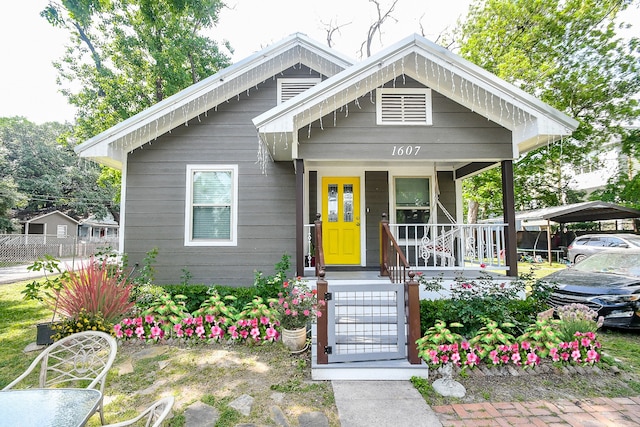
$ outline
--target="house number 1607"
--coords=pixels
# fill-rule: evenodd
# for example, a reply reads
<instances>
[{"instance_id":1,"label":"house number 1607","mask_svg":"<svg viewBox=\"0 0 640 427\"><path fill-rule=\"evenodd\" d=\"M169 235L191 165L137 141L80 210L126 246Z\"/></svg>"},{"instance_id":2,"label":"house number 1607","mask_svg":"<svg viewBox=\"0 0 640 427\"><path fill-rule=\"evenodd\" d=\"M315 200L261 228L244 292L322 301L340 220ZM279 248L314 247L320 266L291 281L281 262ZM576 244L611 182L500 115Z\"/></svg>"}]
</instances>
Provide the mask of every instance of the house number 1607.
<instances>
[{"instance_id":1,"label":"house number 1607","mask_svg":"<svg viewBox=\"0 0 640 427\"><path fill-rule=\"evenodd\" d=\"M414 146L407 145L409 146L395 146L394 144L392 152L392 156L417 156L421 148L422 147L418 145Z\"/></svg>"}]
</instances>

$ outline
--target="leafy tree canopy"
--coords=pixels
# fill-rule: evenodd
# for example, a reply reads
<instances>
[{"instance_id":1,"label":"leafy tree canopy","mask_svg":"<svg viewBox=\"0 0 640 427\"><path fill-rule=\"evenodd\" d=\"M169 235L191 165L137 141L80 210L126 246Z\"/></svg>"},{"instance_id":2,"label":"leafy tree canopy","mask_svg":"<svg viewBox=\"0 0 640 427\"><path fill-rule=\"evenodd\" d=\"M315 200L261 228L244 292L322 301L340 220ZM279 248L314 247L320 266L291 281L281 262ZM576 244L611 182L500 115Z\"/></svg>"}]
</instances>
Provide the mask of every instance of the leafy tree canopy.
<instances>
[{"instance_id":1,"label":"leafy tree canopy","mask_svg":"<svg viewBox=\"0 0 640 427\"><path fill-rule=\"evenodd\" d=\"M98 217L104 217L107 212L118 207L111 202L119 189L108 186L101 186L96 183L100 172L99 166L87 161L78 159L72 147L58 141L58 136L69 131L70 125L52 122L39 125L33 123L22 117L0 118L0 194L0 231L13 231L11 209L22 209L23 213L39 213L57 209L73 215L85 216L93 212Z\"/></svg>"},{"instance_id":2,"label":"leafy tree canopy","mask_svg":"<svg viewBox=\"0 0 640 427\"><path fill-rule=\"evenodd\" d=\"M78 108L73 136L77 142L82 142L228 65L229 59L220 52L217 43L200 34L202 30L212 27L217 21L219 11L224 5L220 0L62 0L58 2L51 1L41 13L52 25L67 29L70 34L70 43L63 58L54 64L59 72L58 81L69 102Z\"/></svg>"},{"instance_id":3,"label":"leafy tree canopy","mask_svg":"<svg viewBox=\"0 0 640 427\"><path fill-rule=\"evenodd\" d=\"M639 40L635 37L624 39L618 33L621 26L617 23L618 14L629 6L638 5L638 1L626 0L477 0L471 5L467 18L451 35L459 47L461 55L500 77L514 84L579 121L579 127L571 137L529 153L518 161L514 168L516 192L516 207L524 209L563 204L579 200L582 195L569 190L567 176L561 166L581 164L594 151L613 139L625 139L629 131L624 127L640 116L636 95L640 92ZM486 179L477 177L466 184L472 188L481 186ZM495 193L494 198L501 197L500 193ZM493 199L488 204L497 205Z\"/></svg>"}]
</instances>

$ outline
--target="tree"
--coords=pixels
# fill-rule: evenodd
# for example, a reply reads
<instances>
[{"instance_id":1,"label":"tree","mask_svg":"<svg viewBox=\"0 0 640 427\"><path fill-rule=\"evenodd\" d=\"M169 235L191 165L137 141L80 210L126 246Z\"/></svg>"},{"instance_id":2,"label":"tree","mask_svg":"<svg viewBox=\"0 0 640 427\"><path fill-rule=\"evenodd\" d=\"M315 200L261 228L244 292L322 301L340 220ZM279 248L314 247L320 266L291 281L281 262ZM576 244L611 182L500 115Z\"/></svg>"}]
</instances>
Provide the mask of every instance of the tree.
<instances>
[{"instance_id":1,"label":"tree","mask_svg":"<svg viewBox=\"0 0 640 427\"><path fill-rule=\"evenodd\" d=\"M59 3L52 0L41 14L54 26L66 28L72 37L64 58L54 64L59 72L59 83L69 102L78 108L73 135L76 141L81 142L99 133L226 66L230 60L220 52L216 43L199 33L204 29L209 28L216 22L223 3L219 0L63 0Z\"/></svg>"},{"instance_id":2,"label":"tree","mask_svg":"<svg viewBox=\"0 0 640 427\"><path fill-rule=\"evenodd\" d=\"M380 0L369 0L369 2L375 4L377 15L376 19L368 28L366 41L362 43L360 50L360 54L362 57L365 52L367 57L371 57L371 46L377 33L380 38L382 34L381 27L387 19L396 19L391 15L395 9L395 7L399 0L393 0L392 4L386 10L383 10Z\"/></svg>"},{"instance_id":3,"label":"tree","mask_svg":"<svg viewBox=\"0 0 640 427\"><path fill-rule=\"evenodd\" d=\"M0 176L2 177L0 180L0 233L9 233L17 231L17 225L12 221L11 212L14 208L18 208L24 206L26 202L26 196L19 192L16 184L12 176L7 173L9 164L7 157L8 150L0 138Z\"/></svg>"},{"instance_id":4,"label":"tree","mask_svg":"<svg viewBox=\"0 0 640 427\"><path fill-rule=\"evenodd\" d=\"M471 5L466 21L455 30L453 35L462 56L519 87L578 120L580 124L571 137L529 153L518 161L514 168L516 191L516 205L524 209L569 203L581 196L569 190L568 177L562 172L561 165L582 163L589 154L603 146L603 142L626 137L627 131L623 126L640 116L636 95L640 90L639 40L633 37L626 40L617 35L616 18L621 11L638 1L624 0L477 0ZM485 179L474 177L468 187L479 187Z\"/></svg>"},{"instance_id":5,"label":"tree","mask_svg":"<svg viewBox=\"0 0 640 427\"><path fill-rule=\"evenodd\" d=\"M93 213L102 218L108 211L117 207L111 202L118 188L97 185L100 168L93 163L78 159L72 147L58 141L58 137L69 130L71 125L56 123L35 124L21 117L0 119L0 144L2 155L0 162L0 175L3 185L9 190L1 190L1 194L8 195L5 210L0 205L0 214L3 214L3 225L11 220L8 209L21 208L23 214L28 213L33 214L58 209L74 215L83 216Z\"/></svg>"},{"instance_id":6,"label":"tree","mask_svg":"<svg viewBox=\"0 0 640 427\"><path fill-rule=\"evenodd\" d=\"M588 197L592 200L600 200L608 202L620 204L631 208L640 209L640 171L638 167L640 163L640 129L631 129L625 139L621 140L621 162L618 173L612 177L603 189L595 191Z\"/></svg>"}]
</instances>

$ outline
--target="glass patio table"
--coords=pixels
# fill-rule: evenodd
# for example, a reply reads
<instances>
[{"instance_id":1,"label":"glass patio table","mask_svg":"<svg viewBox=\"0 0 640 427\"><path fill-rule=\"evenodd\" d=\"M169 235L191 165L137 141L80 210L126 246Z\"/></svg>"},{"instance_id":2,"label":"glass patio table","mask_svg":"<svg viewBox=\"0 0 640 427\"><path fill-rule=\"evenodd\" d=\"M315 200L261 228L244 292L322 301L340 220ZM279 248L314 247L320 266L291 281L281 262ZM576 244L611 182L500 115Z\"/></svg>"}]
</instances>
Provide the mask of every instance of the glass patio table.
<instances>
[{"instance_id":1,"label":"glass patio table","mask_svg":"<svg viewBox=\"0 0 640 427\"><path fill-rule=\"evenodd\" d=\"M50 388L48 389L13 389L0 392L0 427L14 427L18 426L25 427L70 427L83 426L95 412L102 397L101 391L93 389Z\"/></svg>"}]
</instances>

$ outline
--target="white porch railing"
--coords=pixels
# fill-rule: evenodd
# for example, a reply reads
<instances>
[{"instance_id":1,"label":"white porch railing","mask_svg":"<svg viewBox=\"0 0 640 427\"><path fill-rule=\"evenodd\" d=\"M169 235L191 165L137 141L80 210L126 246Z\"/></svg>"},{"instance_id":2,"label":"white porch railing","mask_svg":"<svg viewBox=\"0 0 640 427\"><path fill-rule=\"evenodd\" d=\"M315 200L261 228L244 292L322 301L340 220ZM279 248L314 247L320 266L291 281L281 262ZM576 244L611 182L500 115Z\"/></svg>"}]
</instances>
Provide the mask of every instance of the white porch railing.
<instances>
[{"instance_id":1,"label":"white porch railing","mask_svg":"<svg viewBox=\"0 0 640 427\"><path fill-rule=\"evenodd\" d=\"M390 229L412 268L416 270L476 268L483 264L489 269L507 269L505 250L505 236L506 224L389 224ZM314 224L306 224L304 249L305 259L305 268L310 270L315 266L313 248Z\"/></svg>"},{"instance_id":2,"label":"white porch railing","mask_svg":"<svg viewBox=\"0 0 640 427\"><path fill-rule=\"evenodd\" d=\"M391 230L411 266L417 270L440 269L455 269L477 267L483 264L488 268L495 269L507 269L505 254L505 236L506 224L389 224Z\"/></svg>"},{"instance_id":3,"label":"white porch railing","mask_svg":"<svg viewBox=\"0 0 640 427\"><path fill-rule=\"evenodd\" d=\"M305 269L315 269L314 237L315 224L304 224L305 236L304 249Z\"/></svg>"}]
</instances>

